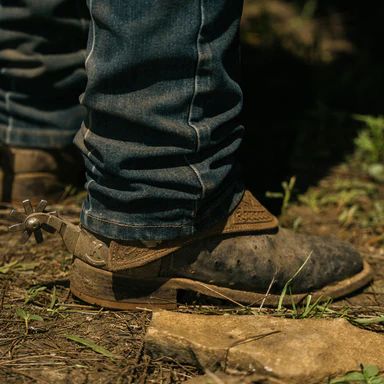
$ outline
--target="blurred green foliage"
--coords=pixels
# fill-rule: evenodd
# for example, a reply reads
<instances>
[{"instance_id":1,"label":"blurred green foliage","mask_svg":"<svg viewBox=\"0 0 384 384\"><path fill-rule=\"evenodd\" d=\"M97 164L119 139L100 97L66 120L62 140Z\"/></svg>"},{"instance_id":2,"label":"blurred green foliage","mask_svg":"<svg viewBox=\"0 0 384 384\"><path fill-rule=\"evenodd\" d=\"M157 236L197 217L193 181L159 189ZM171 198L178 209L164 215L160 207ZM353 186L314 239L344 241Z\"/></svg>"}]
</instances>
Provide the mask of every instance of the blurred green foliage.
<instances>
[{"instance_id":1,"label":"blurred green foliage","mask_svg":"<svg viewBox=\"0 0 384 384\"><path fill-rule=\"evenodd\" d=\"M355 140L356 150L356 155L362 160L370 164L380 163L384 163L384 116L374 117L376 116L355 115L355 119L363 123L364 123L363 128L359 133Z\"/></svg>"},{"instance_id":2,"label":"blurred green foliage","mask_svg":"<svg viewBox=\"0 0 384 384\"><path fill-rule=\"evenodd\" d=\"M356 115L355 119L363 123L363 127L355 139L355 147L356 145L355 157L359 162L363 170L367 172L373 179L380 182L384 182L384 119L383 115L378 117L366 115Z\"/></svg>"},{"instance_id":3,"label":"blurred green foliage","mask_svg":"<svg viewBox=\"0 0 384 384\"><path fill-rule=\"evenodd\" d=\"M356 120L356 115L373 116L383 115L384 98L382 90L384 86L384 61L381 25L384 14L384 2L375 1L369 6L361 1L347 0L246 0L242 22L242 70L245 101L243 118L247 131L240 156L245 168L245 176L248 186L256 193L264 195L265 190L277 191L281 180L287 180L292 175L297 175L297 188L302 191L328 173L330 167L348 158L357 150L361 161L371 164L366 170L376 181L381 178L382 146L382 131L373 129L371 121ZM260 164L267 165L260 171ZM269 205L276 203L263 201Z\"/></svg>"},{"instance_id":4,"label":"blurred green foliage","mask_svg":"<svg viewBox=\"0 0 384 384\"><path fill-rule=\"evenodd\" d=\"M317 0L295 1L273 0L245 0L244 15L242 22L242 38L245 43L255 46L280 46L293 54L306 60L322 62L330 62L339 54L343 52L351 52L353 48L346 35L342 19L338 13L319 17L318 12L320 4Z\"/></svg>"}]
</instances>

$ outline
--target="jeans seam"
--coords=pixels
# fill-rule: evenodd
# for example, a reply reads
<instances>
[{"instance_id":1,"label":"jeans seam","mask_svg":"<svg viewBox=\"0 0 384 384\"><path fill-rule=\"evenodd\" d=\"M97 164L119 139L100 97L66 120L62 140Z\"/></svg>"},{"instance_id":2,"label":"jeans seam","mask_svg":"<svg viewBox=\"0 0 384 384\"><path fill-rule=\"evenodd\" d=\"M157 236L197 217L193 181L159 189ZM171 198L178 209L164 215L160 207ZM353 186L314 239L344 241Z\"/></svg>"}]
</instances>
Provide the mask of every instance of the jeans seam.
<instances>
[{"instance_id":1,"label":"jeans seam","mask_svg":"<svg viewBox=\"0 0 384 384\"><path fill-rule=\"evenodd\" d=\"M91 132L89 128L87 127L86 126L86 131L83 137L83 141L85 145L86 143L86 141L90 132ZM88 150L87 148L87 152L86 156L89 160L90 158L90 157L95 150L97 148L94 148L89 151ZM91 113L89 116L89 117L91 121Z\"/></svg>"},{"instance_id":2,"label":"jeans seam","mask_svg":"<svg viewBox=\"0 0 384 384\"><path fill-rule=\"evenodd\" d=\"M193 109L196 97L198 92L199 72L200 65L201 61L200 40L201 35L204 24L204 15L203 0L199 0L200 14L200 24L196 39L196 45L197 57L195 70L194 77L194 89L190 104L188 116L188 124L195 132L196 139L195 154L199 151L201 147L201 143L200 136L197 126L192 122ZM201 188L200 199L205 198L206 188L199 172L197 168L188 160L187 156L184 157L188 165L196 176ZM197 200L195 203L195 210L194 215L196 215L197 207Z\"/></svg>"},{"instance_id":3,"label":"jeans seam","mask_svg":"<svg viewBox=\"0 0 384 384\"><path fill-rule=\"evenodd\" d=\"M84 145L87 151L86 157L92 162L91 157L92 153L97 149L95 148L94 148L89 151L87 147L86 146L86 141L88 136L91 132L89 128L88 127L84 127L86 128L86 131L83 137L83 139ZM91 171L94 175L96 170L95 164L93 164L91 170ZM91 127L92 123L92 115L90 112L89 117L89 124ZM88 186L90 184L89 182Z\"/></svg>"},{"instance_id":4,"label":"jeans seam","mask_svg":"<svg viewBox=\"0 0 384 384\"><path fill-rule=\"evenodd\" d=\"M90 213L92 209L92 204L90 200L92 199L88 199L89 207L89 208L84 210L84 213L87 217L88 215L93 216L91 215L90 214ZM92 179L90 180L86 183L84 187L88 194L89 194L89 187L92 182L96 182Z\"/></svg>"},{"instance_id":5,"label":"jeans seam","mask_svg":"<svg viewBox=\"0 0 384 384\"><path fill-rule=\"evenodd\" d=\"M93 54L95 47L95 42L96 38L95 33L96 28L95 27L95 22L94 17L92 13L93 7L93 0L89 0L89 11L91 22L90 20L91 25L92 35L92 42L90 51L88 55L85 60L85 64L84 64L86 67L89 60Z\"/></svg>"},{"instance_id":6,"label":"jeans seam","mask_svg":"<svg viewBox=\"0 0 384 384\"><path fill-rule=\"evenodd\" d=\"M112 220L110 220L102 219L92 214L91 214L88 209L84 214L86 216L98 221L115 225L122 227L127 227L148 228L177 228L186 227L190 228L193 226L190 224L176 224L163 225L155 224L157 225L137 224L129 223L131 224L125 224Z\"/></svg>"}]
</instances>

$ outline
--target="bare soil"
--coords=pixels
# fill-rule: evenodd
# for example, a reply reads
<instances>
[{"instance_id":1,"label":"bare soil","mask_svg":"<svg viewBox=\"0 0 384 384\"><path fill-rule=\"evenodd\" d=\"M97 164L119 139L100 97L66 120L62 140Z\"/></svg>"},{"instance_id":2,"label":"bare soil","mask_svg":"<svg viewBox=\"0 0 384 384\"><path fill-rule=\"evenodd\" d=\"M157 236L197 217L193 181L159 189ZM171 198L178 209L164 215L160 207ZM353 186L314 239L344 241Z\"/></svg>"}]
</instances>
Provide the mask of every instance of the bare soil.
<instances>
[{"instance_id":1,"label":"bare soil","mask_svg":"<svg viewBox=\"0 0 384 384\"><path fill-rule=\"evenodd\" d=\"M46 235L46 242L37 246L31 238L25 246L19 243L19 234L9 233L7 228L10 223L8 216L10 207L3 205L0 215L0 382L7 383L180 383L202 372L198 367L182 366L167 357L155 360L144 353L143 338L151 316L150 312L133 312L111 311L87 305L71 296L68 286L68 272L72 257L64 248L59 237L54 235ZM374 283L357 294L332 304L336 312L346 307L357 317L375 316L384 314L384 222L377 203L384 203L384 185L375 184L345 164L332 170L331 174L310 190L287 210L281 219L284 225L303 232L336 236L353 243L373 266L376 278ZM60 205L53 207L76 223L80 210L79 197L64 200ZM70 334L92 341L112 353L116 357L112 358L69 339ZM181 311L216 313L224 311L216 306L207 306L180 306ZM40 315L41 319L29 320L28 328L19 313L21 308L29 315ZM376 332L384 332L384 327L379 324L372 324L369 328ZM44 287L36 294L34 287ZM264 310L269 314L274 310Z\"/></svg>"}]
</instances>

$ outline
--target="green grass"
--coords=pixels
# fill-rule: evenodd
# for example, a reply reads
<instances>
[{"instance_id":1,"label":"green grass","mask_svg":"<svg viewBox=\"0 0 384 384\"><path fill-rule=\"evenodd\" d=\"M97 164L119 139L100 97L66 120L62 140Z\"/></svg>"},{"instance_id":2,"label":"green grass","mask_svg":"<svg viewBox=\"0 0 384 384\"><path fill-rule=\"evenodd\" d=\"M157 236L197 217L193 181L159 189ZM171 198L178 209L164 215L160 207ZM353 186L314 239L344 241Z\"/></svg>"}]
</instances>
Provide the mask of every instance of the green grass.
<instances>
[{"instance_id":1,"label":"green grass","mask_svg":"<svg viewBox=\"0 0 384 384\"><path fill-rule=\"evenodd\" d=\"M369 164L382 163L384 160L384 116L377 117L366 115L355 115L354 118L363 124L362 129L355 140L356 152L357 156Z\"/></svg>"},{"instance_id":2,"label":"green grass","mask_svg":"<svg viewBox=\"0 0 384 384\"><path fill-rule=\"evenodd\" d=\"M24 319L25 329L25 335L28 335L29 331L29 323L33 321L44 321L42 317L38 315L29 313L29 312L21 308L17 308L16 311L16 315L22 319L23 321Z\"/></svg>"},{"instance_id":3,"label":"green grass","mask_svg":"<svg viewBox=\"0 0 384 384\"><path fill-rule=\"evenodd\" d=\"M380 375L380 372L377 366L371 365L361 365L361 371L350 372L343 376L330 380L329 384L347 384L351 383L368 384L384 384L384 377Z\"/></svg>"},{"instance_id":4,"label":"green grass","mask_svg":"<svg viewBox=\"0 0 384 384\"><path fill-rule=\"evenodd\" d=\"M289 206L292 199L296 182L296 178L297 177L293 176L288 180L290 181L283 181L281 184L282 188L282 192L273 192L267 191L265 195L266 195L267 198L277 199L281 199L282 200L281 211L281 215L285 214Z\"/></svg>"},{"instance_id":5,"label":"green grass","mask_svg":"<svg viewBox=\"0 0 384 384\"><path fill-rule=\"evenodd\" d=\"M77 343L90 349L97 353L114 360L118 358L119 357L115 355L103 347L99 345L92 341L92 340L80 337L76 335L66 335L67 339Z\"/></svg>"},{"instance_id":6,"label":"green grass","mask_svg":"<svg viewBox=\"0 0 384 384\"><path fill-rule=\"evenodd\" d=\"M33 302L42 292L46 291L47 287L43 286L35 286L37 287L33 287L27 290L26 296L24 302L24 304L27 304Z\"/></svg>"},{"instance_id":7,"label":"green grass","mask_svg":"<svg viewBox=\"0 0 384 384\"><path fill-rule=\"evenodd\" d=\"M384 116L380 116L376 117L367 115L354 115L356 120L362 123L362 128L355 141L355 145L356 149L355 154L356 159L360 162L362 167L375 181L384 182Z\"/></svg>"}]
</instances>

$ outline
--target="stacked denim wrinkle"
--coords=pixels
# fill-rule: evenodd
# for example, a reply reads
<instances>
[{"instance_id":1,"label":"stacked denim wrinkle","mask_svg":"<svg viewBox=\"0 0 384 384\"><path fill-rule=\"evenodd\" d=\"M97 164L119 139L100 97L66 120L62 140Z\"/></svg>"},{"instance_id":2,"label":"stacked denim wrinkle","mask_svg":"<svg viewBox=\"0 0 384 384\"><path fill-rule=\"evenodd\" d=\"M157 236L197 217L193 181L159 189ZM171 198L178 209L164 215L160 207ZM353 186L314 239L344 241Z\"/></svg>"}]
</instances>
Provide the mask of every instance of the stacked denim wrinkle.
<instances>
[{"instance_id":1,"label":"stacked denim wrinkle","mask_svg":"<svg viewBox=\"0 0 384 384\"><path fill-rule=\"evenodd\" d=\"M0 0L0 142L14 146L45 148L61 148L71 144L84 116L84 108L79 105L78 99L86 84L84 65L85 49L89 17L85 3L78 0Z\"/></svg>"},{"instance_id":2,"label":"stacked denim wrinkle","mask_svg":"<svg viewBox=\"0 0 384 384\"><path fill-rule=\"evenodd\" d=\"M192 235L226 217L238 203L243 193L235 157L244 130L237 118L242 106L242 93L238 83L239 62L238 39L243 0L142 0L138 1L89 0L90 22L87 53L83 51L87 18L80 0L0 0L0 140L7 144L51 148L69 144L83 119L84 121L74 140L85 158L88 197L84 203L81 218L82 225L93 232L112 239L125 240L164 240ZM84 89L80 107L76 99ZM84 59L88 81L85 89Z\"/></svg>"}]
</instances>

